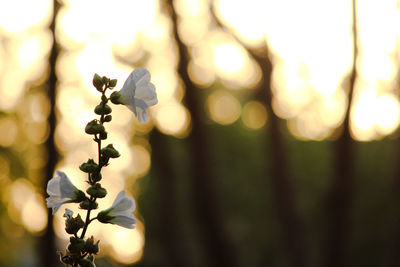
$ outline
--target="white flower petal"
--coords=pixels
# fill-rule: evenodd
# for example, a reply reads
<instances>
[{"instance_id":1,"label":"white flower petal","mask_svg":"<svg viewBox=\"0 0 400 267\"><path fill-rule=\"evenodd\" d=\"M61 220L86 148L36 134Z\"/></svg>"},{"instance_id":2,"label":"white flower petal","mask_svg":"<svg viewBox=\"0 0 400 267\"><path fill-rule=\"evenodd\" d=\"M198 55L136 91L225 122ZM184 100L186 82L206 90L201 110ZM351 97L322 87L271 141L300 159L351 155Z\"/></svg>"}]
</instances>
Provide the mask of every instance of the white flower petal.
<instances>
[{"instance_id":1,"label":"white flower petal","mask_svg":"<svg viewBox=\"0 0 400 267\"><path fill-rule=\"evenodd\" d=\"M111 220L111 223L119 225L123 227L130 228L128 229L133 229L136 227L132 224L135 224L136 222L135 218L122 216L118 216Z\"/></svg>"},{"instance_id":2,"label":"white flower petal","mask_svg":"<svg viewBox=\"0 0 400 267\"><path fill-rule=\"evenodd\" d=\"M125 196L125 192L123 189L118 195L111 208L113 209L112 213L116 212L125 211L130 211L128 212L134 211L136 207L135 202L132 197Z\"/></svg>"},{"instance_id":3,"label":"white flower petal","mask_svg":"<svg viewBox=\"0 0 400 267\"><path fill-rule=\"evenodd\" d=\"M141 108L137 108L135 113L140 123L146 123L149 119L150 118L146 111L147 110L145 110Z\"/></svg>"},{"instance_id":4,"label":"white flower petal","mask_svg":"<svg viewBox=\"0 0 400 267\"><path fill-rule=\"evenodd\" d=\"M55 177L51 179L48 182L46 191L48 195L53 196L51 195L56 195L60 196L61 195L60 186L60 177Z\"/></svg>"},{"instance_id":5,"label":"white flower petal","mask_svg":"<svg viewBox=\"0 0 400 267\"><path fill-rule=\"evenodd\" d=\"M111 223L116 224L133 230L136 220L132 212L135 210L136 206L134 199L130 197L125 195L125 191L123 189L117 196L110 208L102 212L113 218L109 221L104 222L107 223Z\"/></svg>"},{"instance_id":6,"label":"white flower petal","mask_svg":"<svg viewBox=\"0 0 400 267\"><path fill-rule=\"evenodd\" d=\"M117 205L118 205L119 202L122 201L122 200L125 196L125 190L123 190L119 192L112 205L111 208L113 208Z\"/></svg>"},{"instance_id":7,"label":"white flower petal","mask_svg":"<svg viewBox=\"0 0 400 267\"><path fill-rule=\"evenodd\" d=\"M144 101L149 106L155 105L158 102L157 97L155 90L155 86L151 83L147 84L145 86L137 87L135 94L135 99L140 99Z\"/></svg>"},{"instance_id":8,"label":"white flower petal","mask_svg":"<svg viewBox=\"0 0 400 267\"><path fill-rule=\"evenodd\" d=\"M66 175L66 174L60 171L56 171L57 176L49 180L46 190L49 196L46 200L46 204L48 208L53 208L53 215L57 212L61 205L70 201L75 196L75 192L77 189L70 181Z\"/></svg>"},{"instance_id":9,"label":"white flower petal","mask_svg":"<svg viewBox=\"0 0 400 267\"><path fill-rule=\"evenodd\" d=\"M132 76L136 86L136 88L147 85L150 81L151 76L149 71L147 69L143 68L137 68L132 72Z\"/></svg>"},{"instance_id":10,"label":"white flower petal","mask_svg":"<svg viewBox=\"0 0 400 267\"><path fill-rule=\"evenodd\" d=\"M157 104L158 102L157 96L154 84L150 83L150 73L147 69L141 68L137 68L131 73L125 82L122 89L120 91L121 95L119 99L120 103L126 105L138 118L141 123L147 122L149 120L149 116L147 113L147 109L151 106Z\"/></svg>"},{"instance_id":11,"label":"white flower petal","mask_svg":"<svg viewBox=\"0 0 400 267\"><path fill-rule=\"evenodd\" d=\"M57 172L57 173L60 177L60 185L61 197L64 198L71 198L75 197L75 192L77 189L71 182L64 172L58 171Z\"/></svg>"},{"instance_id":12,"label":"white flower petal","mask_svg":"<svg viewBox=\"0 0 400 267\"><path fill-rule=\"evenodd\" d=\"M69 218L73 217L73 211L67 208L66 207L65 212L63 216L64 217Z\"/></svg>"}]
</instances>

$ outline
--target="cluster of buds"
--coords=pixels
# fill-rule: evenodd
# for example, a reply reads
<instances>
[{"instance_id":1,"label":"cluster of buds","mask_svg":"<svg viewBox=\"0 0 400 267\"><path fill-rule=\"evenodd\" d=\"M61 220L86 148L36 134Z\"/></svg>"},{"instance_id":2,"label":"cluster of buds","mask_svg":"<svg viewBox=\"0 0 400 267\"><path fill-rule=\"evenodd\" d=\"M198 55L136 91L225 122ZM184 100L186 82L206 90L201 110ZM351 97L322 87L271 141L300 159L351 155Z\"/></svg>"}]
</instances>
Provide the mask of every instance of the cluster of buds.
<instances>
[{"instance_id":1,"label":"cluster of buds","mask_svg":"<svg viewBox=\"0 0 400 267\"><path fill-rule=\"evenodd\" d=\"M74 217L72 210L66 209L65 214L65 232L70 235L69 243L65 255L60 253L60 260L67 266L95 267L94 257L99 251L99 240L95 241L93 236L85 240L85 235L90 223L96 220L101 223L107 223L116 224L131 229L135 228L136 220L133 214L136 207L134 199L126 195L124 190L119 193L110 207L100 212L94 217L90 218L91 211L98 208L97 199L106 197L107 191L101 184L102 176L101 172L102 168L108 166L110 159L119 158L120 154L111 143L102 148L102 141L106 140L108 135L104 124L112 121L112 108L108 105L109 101L115 104L123 104L129 107L138 118L141 123L148 121L147 108L157 103L157 98L154 85L150 81L150 74L146 69L138 68L130 74L120 91L112 93L108 98L106 94L106 90L112 90L117 84L117 80L94 74L93 85L101 94L101 102L94 108L94 113L100 117L89 122L84 129L86 133L93 136L93 140L97 143L98 151L98 160L90 159L80 165L78 169L87 174L87 182L89 186L85 192L74 186L66 174L61 171L56 171L57 175L48 182L47 192L49 196L46 200L48 208L52 208L54 215L62 205L68 203L79 203L79 208L87 211L85 221L79 214Z\"/></svg>"}]
</instances>

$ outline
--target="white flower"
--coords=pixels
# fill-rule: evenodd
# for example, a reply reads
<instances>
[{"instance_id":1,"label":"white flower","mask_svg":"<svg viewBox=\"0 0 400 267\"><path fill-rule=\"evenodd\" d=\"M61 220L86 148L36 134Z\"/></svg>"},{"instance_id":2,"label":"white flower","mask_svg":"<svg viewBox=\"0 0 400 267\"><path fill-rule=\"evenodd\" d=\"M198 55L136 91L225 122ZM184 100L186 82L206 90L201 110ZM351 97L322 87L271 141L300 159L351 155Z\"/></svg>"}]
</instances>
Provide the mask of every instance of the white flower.
<instances>
[{"instance_id":1,"label":"white flower","mask_svg":"<svg viewBox=\"0 0 400 267\"><path fill-rule=\"evenodd\" d=\"M147 108L154 105L158 103L157 96L155 91L155 87L150 81L150 74L148 70L144 68L137 68L128 77L119 93L120 93L119 102L125 105L134 112L140 122L143 123L147 122L149 120L149 116L147 113Z\"/></svg>"},{"instance_id":2,"label":"white flower","mask_svg":"<svg viewBox=\"0 0 400 267\"><path fill-rule=\"evenodd\" d=\"M111 207L106 210L100 212L97 216L98 220L103 223L110 223L119 225L126 228L133 229L136 222L134 215L132 214L136 207L134 199L130 197L125 195L125 191L123 190L118 194Z\"/></svg>"},{"instance_id":3,"label":"white flower","mask_svg":"<svg viewBox=\"0 0 400 267\"><path fill-rule=\"evenodd\" d=\"M66 207L64 215L62 216L65 217L68 219L68 218L72 218L73 216L73 211L67 208Z\"/></svg>"},{"instance_id":4,"label":"white flower","mask_svg":"<svg viewBox=\"0 0 400 267\"><path fill-rule=\"evenodd\" d=\"M60 171L56 171L57 176L49 180L47 187L47 194L50 196L46 200L47 207L53 209L53 214L55 214L58 210L62 204L73 202L78 202L82 201L85 197L83 192L77 189L71 182L64 172Z\"/></svg>"}]
</instances>

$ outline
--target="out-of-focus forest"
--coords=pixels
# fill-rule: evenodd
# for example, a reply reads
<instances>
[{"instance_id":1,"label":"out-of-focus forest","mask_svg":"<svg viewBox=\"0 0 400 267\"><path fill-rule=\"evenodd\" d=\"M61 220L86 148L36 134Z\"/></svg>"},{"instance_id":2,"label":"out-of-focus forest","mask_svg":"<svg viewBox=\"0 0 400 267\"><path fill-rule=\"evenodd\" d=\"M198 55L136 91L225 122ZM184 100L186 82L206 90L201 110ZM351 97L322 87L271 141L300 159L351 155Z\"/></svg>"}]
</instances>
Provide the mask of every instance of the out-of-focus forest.
<instances>
[{"instance_id":1,"label":"out-of-focus forest","mask_svg":"<svg viewBox=\"0 0 400 267\"><path fill-rule=\"evenodd\" d=\"M75 185L85 187L84 176L78 166L96 153L96 147L84 131L86 123L92 120L99 96L91 81L94 73L118 79L117 91L134 68L144 67L149 70L158 95L158 104L150 108L150 121L141 125L127 108L113 107L113 120L108 129L110 142L123 154L103 172L104 186L110 194L98 204L107 207L119 191L125 189L136 199L138 224L134 230L95 223L88 233L101 240L96 266L247 267L276 266L281 267L400 266L400 145L399 141L400 107L400 2L396 0L375 1L259 0L238 1L226 0L114 0L0 0L0 267L61 267L56 251L64 251L68 242L62 212L52 216L45 203L47 183L58 169L65 171Z\"/></svg>"}]
</instances>

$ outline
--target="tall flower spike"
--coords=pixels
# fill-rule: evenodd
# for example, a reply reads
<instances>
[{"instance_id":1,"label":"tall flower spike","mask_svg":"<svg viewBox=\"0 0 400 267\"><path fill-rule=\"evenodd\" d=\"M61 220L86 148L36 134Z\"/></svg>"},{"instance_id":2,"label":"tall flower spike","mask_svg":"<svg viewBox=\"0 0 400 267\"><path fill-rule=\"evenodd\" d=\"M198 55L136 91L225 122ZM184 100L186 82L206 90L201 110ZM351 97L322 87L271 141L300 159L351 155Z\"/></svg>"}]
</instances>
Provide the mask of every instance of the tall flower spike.
<instances>
[{"instance_id":1,"label":"tall flower spike","mask_svg":"<svg viewBox=\"0 0 400 267\"><path fill-rule=\"evenodd\" d=\"M58 210L62 204L74 202L80 202L86 198L83 192L77 189L71 182L65 173L61 171L56 171L57 176L49 180L46 191L49 196L46 200L47 207L53 209L53 214L55 214Z\"/></svg>"},{"instance_id":2,"label":"tall flower spike","mask_svg":"<svg viewBox=\"0 0 400 267\"><path fill-rule=\"evenodd\" d=\"M134 215L132 214L136 207L134 199L130 197L125 195L125 191L123 190L118 194L111 207L105 210L100 212L97 216L98 220L103 223L107 223L116 224L126 228L133 229L136 222Z\"/></svg>"},{"instance_id":3,"label":"tall flower spike","mask_svg":"<svg viewBox=\"0 0 400 267\"><path fill-rule=\"evenodd\" d=\"M117 102L126 105L138 118L139 122L144 123L149 120L149 116L147 112L148 108L158 103L157 95L155 89L155 87L150 81L151 76L149 71L144 68L137 68L131 73L125 82L122 88L119 92L114 92L118 95Z\"/></svg>"}]
</instances>

